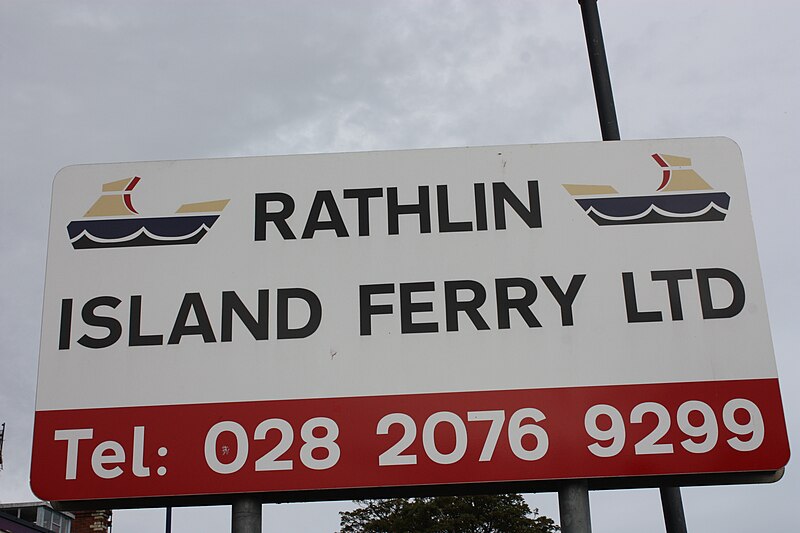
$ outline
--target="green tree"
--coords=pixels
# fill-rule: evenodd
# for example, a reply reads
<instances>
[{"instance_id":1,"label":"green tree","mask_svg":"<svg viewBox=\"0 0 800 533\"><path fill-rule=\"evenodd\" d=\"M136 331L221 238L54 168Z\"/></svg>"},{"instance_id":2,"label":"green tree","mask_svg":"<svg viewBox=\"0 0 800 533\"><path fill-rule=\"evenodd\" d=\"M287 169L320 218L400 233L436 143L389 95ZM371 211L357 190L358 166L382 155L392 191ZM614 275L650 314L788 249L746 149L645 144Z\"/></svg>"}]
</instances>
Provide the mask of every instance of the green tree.
<instances>
[{"instance_id":1,"label":"green tree","mask_svg":"<svg viewBox=\"0 0 800 533\"><path fill-rule=\"evenodd\" d=\"M341 512L341 533L555 533L560 529L549 517L538 515L538 509L531 510L521 495L517 494L447 497L398 498L379 500L358 500L359 508L349 512Z\"/></svg>"}]
</instances>

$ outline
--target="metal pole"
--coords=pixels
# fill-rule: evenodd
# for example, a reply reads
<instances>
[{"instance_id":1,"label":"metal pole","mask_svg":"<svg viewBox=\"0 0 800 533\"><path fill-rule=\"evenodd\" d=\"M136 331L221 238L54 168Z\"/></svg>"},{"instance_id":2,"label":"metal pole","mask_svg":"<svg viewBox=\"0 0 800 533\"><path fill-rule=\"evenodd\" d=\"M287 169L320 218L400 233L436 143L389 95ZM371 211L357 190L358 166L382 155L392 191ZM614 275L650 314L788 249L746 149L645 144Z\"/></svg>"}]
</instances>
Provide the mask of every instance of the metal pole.
<instances>
[{"instance_id":1,"label":"metal pole","mask_svg":"<svg viewBox=\"0 0 800 533\"><path fill-rule=\"evenodd\" d=\"M578 0L581 7L584 28L598 112L603 141L620 140L620 135L610 78L597 5L597 0ZM660 492L667 533L686 533L687 529L680 491L680 487L661 487Z\"/></svg>"},{"instance_id":2,"label":"metal pole","mask_svg":"<svg viewBox=\"0 0 800 533\"><path fill-rule=\"evenodd\" d=\"M596 0L579 0L581 9L586 40L598 112L603 140L620 140L620 136L613 97L609 72Z\"/></svg>"},{"instance_id":3,"label":"metal pole","mask_svg":"<svg viewBox=\"0 0 800 533\"><path fill-rule=\"evenodd\" d=\"M596 0L578 0L580 4L598 112L603 140L619 140L620 138L613 98L610 79L603 41ZM589 503L588 480L574 480L565 483L559 490L559 507L562 533L591 533L591 517Z\"/></svg>"},{"instance_id":4,"label":"metal pole","mask_svg":"<svg viewBox=\"0 0 800 533\"><path fill-rule=\"evenodd\" d=\"M0 427L0 470L4 469L3 468L3 463L2 454L3 446L5 435L5 428L6 424L4 421Z\"/></svg>"},{"instance_id":5,"label":"metal pole","mask_svg":"<svg viewBox=\"0 0 800 533\"><path fill-rule=\"evenodd\" d=\"M172 527L172 508L167 506L166 511L166 520L165 529L166 533L171 533Z\"/></svg>"},{"instance_id":6,"label":"metal pole","mask_svg":"<svg viewBox=\"0 0 800 533\"><path fill-rule=\"evenodd\" d=\"M660 492L666 528L666 533L687 533L687 528L682 501L681 493L679 487L661 487Z\"/></svg>"},{"instance_id":7,"label":"metal pole","mask_svg":"<svg viewBox=\"0 0 800 533\"><path fill-rule=\"evenodd\" d=\"M558 492L559 498L559 508L561 527L562 533L591 533L591 519L589 503L588 480L572 480L562 485Z\"/></svg>"},{"instance_id":8,"label":"metal pole","mask_svg":"<svg viewBox=\"0 0 800 533\"><path fill-rule=\"evenodd\" d=\"M243 495L233 502L232 507L232 533L262 533L262 503L258 498L251 496Z\"/></svg>"}]
</instances>

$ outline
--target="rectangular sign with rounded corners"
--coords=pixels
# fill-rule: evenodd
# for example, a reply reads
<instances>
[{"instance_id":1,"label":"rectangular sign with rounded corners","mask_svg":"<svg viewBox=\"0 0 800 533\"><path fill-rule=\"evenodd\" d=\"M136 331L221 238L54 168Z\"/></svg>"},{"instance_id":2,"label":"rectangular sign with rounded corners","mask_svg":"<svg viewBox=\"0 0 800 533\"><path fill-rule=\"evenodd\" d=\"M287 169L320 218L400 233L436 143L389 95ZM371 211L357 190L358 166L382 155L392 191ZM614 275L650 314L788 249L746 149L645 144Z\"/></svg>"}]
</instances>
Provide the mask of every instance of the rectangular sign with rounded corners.
<instances>
[{"instance_id":1,"label":"rectangular sign with rounded corners","mask_svg":"<svg viewBox=\"0 0 800 533\"><path fill-rule=\"evenodd\" d=\"M54 180L31 479L36 496L49 501L116 501L123 505L250 493L278 499L322 491L362 494L412 487L439 487L588 478L595 481L697 476L776 472L788 462L789 449L740 151L730 139L710 138L445 149L71 166L61 170Z\"/></svg>"}]
</instances>

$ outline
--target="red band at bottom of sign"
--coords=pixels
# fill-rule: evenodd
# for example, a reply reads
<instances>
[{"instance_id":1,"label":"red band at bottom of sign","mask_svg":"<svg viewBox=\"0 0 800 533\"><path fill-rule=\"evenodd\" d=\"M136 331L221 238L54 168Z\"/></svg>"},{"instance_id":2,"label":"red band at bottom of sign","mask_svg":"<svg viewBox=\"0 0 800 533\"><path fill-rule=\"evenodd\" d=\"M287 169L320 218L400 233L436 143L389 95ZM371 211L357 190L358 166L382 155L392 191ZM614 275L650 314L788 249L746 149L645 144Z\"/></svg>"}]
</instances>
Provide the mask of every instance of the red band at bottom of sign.
<instances>
[{"instance_id":1,"label":"red band at bottom of sign","mask_svg":"<svg viewBox=\"0 0 800 533\"><path fill-rule=\"evenodd\" d=\"M777 379L746 380L380 396L48 411L36 412L31 485L39 498L55 501L365 488L516 481L773 471L785 466L789 457L788 440Z\"/></svg>"}]
</instances>

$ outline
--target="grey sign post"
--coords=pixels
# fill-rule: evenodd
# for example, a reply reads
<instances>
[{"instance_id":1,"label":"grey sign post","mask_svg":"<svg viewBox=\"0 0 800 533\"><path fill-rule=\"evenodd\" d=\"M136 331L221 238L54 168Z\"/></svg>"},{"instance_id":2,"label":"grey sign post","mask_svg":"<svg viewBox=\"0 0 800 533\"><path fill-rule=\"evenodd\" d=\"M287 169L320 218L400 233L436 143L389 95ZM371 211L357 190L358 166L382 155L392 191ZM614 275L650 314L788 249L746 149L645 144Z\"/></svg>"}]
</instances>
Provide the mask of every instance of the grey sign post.
<instances>
[{"instance_id":1,"label":"grey sign post","mask_svg":"<svg viewBox=\"0 0 800 533\"><path fill-rule=\"evenodd\" d=\"M232 505L232 527L231 529L232 533L261 533L262 529L262 502L255 496L242 495L235 500Z\"/></svg>"},{"instance_id":2,"label":"grey sign post","mask_svg":"<svg viewBox=\"0 0 800 533\"><path fill-rule=\"evenodd\" d=\"M602 136L604 141L620 141L620 136L613 95L597 5L597 0L578 0L581 7L584 28ZM661 487L660 492L667 533L686 533L687 529L680 491L680 487ZM583 529L564 529L565 533L587 533L592 530L587 516L587 526ZM585 514L589 514L587 489ZM577 486L569 485L568 490L573 491L578 490ZM559 506L563 513L572 506ZM562 514L562 523L566 521ZM561 490L558 497L562 498ZM571 498L577 497L571 494Z\"/></svg>"}]
</instances>

